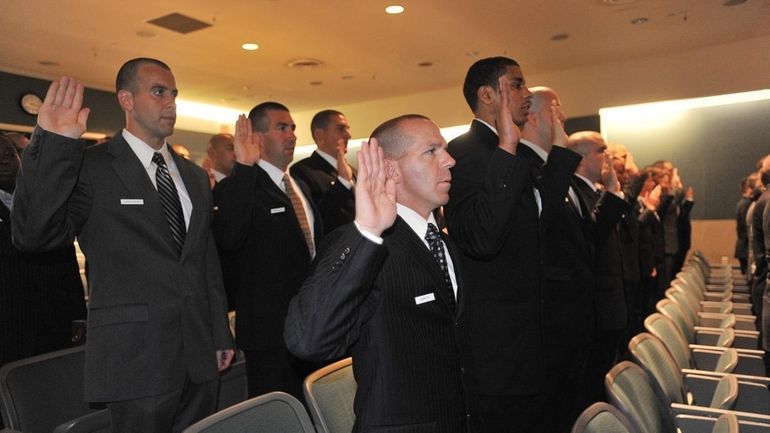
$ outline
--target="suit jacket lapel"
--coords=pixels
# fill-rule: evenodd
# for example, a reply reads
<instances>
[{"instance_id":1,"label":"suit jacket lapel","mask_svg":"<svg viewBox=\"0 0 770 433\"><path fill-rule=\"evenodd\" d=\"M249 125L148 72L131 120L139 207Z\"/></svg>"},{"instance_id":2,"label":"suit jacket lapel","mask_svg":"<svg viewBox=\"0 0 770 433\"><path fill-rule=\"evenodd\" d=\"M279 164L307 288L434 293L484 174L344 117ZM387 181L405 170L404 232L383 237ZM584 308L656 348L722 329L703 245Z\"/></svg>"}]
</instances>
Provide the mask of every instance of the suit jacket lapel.
<instances>
[{"instance_id":1,"label":"suit jacket lapel","mask_svg":"<svg viewBox=\"0 0 770 433\"><path fill-rule=\"evenodd\" d=\"M197 240L204 238L200 236L190 236L190 233L196 233L200 231L205 219L204 212L211 212L211 209L204 209L204 193L200 183L196 181L196 176L189 162L185 160L170 149L169 151L173 158L179 172L192 204L192 210L185 240L182 252L182 258L192 249L196 247L193 243Z\"/></svg>"},{"instance_id":2,"label":"suit jacket lapel","mask_svg":"<svg viewBox=\"0 0 770 433\"><path fill-rule=\"evenodd\" d=\"M275 184L267 173L261 167L257 166L258 174L258 187L263 191L271 198L281 203L286 208L286 212L293 221L291 225L292 232L301 240L304 245L305 243L305 237L300 225L298 219L288 196Z\"/></svg>"},{"instance_id":3,"label":"suit jacket lapel","mask_svg":"<svg viewBox=\"0 0 770 433\"><path fill-rule=\"evenodd\" d=\"M109 153L115 157L112 166L120 180L132 196L124 198L141 199L145 202L142 207L148 219L157 232L159 238L163 239L172 251L176 251L176 247L156 189L153 185L145 169L136 155L122 136L119 134L107 143Z\"/></svg>"},{"instance_id":4,"label":"suit jacket lapel","mask_svg":"<svg viewBox=\"0 0 770 433\"><path fill-rule=\"evenodd\" d=\"M456 317L459 318L464 310L465 302L465 297L463 279L462 267L460 263L460 252L448 236L441 234L449 254L453 264L455 277L457 284L456 307Z\"/></svg>"},{"instance_id":5,"label":"suit jacket lapel","mask_svg":"<svg viewBox=\"0 0 770 433\"><path fill-rule=\"evenodd\" d=\"M408 257L414 258L417 268L426 270L435 287L434 293L441 301L449 311L450 300L448 298L449 294L447 290L443 273L427 247L412 229L399 217L397 217L393 230L392 240L398 242L400 248L403 248Z\"/></svg>"}]
</instances>

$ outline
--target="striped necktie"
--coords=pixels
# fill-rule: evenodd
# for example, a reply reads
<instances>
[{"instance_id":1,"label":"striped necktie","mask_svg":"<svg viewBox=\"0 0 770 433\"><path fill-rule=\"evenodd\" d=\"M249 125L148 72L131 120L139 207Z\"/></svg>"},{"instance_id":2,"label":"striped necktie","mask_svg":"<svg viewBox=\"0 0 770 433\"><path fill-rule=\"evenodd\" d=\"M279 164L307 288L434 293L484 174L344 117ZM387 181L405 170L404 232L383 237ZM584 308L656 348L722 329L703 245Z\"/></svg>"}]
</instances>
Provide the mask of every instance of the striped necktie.
<instances>
[{"instance_id":1,"label":"striped necktie","mask_svg":"<svg viewBox=\"0 0 770 433\"><path fill-rule=\"evenodd\" d=\"M307 244L308 250L312 258L315 252L314 249L314 242L308 219L301 200L287 174L284 174L283 179L286 194L290 201L295 214L298 220Z\"/></svg>"},{"instance_id":2,"label":"striped necktie","mask_svg":"<svg viewBox=\"0 0 770 433\"><path fill-rule=\"evenodd\" d=\"M446 288L448 291L448 297L451 311L454 312L456 307L456 303L454 291L448 269L448 266L441 238L437 228L433 223L428 223L427 232L425 238L427 240L429 247L434 259L440 268L443 274Z\"/></svg>"},{"instance_id":3,"label":"striped necktie","mask_svg":"<svg viewBox=\"0 0 770 433\"><path fill-rule=\"evenodd\" d=\"M162 206L171 230L172 236L177 248L177 252L181 254L184 243L186 232L186 228L180 200L176 188L165 161L161 153L155 151L152 160L157 166L156 173L156 184Z\"/></svg>"}]
</instances>

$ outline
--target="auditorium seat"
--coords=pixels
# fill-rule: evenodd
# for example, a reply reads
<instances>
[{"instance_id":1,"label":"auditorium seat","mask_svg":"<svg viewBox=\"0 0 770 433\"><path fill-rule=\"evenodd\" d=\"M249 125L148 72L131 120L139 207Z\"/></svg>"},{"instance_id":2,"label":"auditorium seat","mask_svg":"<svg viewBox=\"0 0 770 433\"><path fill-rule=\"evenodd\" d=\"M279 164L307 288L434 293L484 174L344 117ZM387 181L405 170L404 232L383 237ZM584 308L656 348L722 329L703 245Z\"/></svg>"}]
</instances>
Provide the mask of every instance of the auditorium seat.
<instances>
[{"instance_id":1,"label":"auditorium seat","mask_svg":"<svg viewBox=\"0 0 770 433\"><path fill-rule=\"evenodd\" d=\"M355 414L353 408L353 404L357 386L352 372L352 358L347 358L324 367L309 375L304 382L304 396L318 433L351 433L355 420Z\"/></svg>"}]
</instances>

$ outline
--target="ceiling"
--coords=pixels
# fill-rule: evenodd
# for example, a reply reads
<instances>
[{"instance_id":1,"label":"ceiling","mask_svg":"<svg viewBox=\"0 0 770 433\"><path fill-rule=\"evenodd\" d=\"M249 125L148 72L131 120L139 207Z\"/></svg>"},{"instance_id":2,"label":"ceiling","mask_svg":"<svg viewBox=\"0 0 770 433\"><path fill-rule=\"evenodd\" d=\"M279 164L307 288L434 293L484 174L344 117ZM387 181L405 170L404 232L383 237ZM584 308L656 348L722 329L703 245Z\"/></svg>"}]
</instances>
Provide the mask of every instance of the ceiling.
<instances>
[{"instance_id":1,"label":"ceiling","mask_svg":"<svg viewBox=\"0 0 770 433\"><path fill-rule=\"evenodd\" d=\"M736 6L725 6L726 0L336 0L322 1L294 0L3 0L2 28L6 37L0 39L0 70L51 80L63 74L73 75L90 87L113 91L116 71L126 59L141 56L155 57L169 63L176 76L181 98L247 111L257 103L270 99L282 102L295 111L313 110L461 85L467 66L477 58L503 54L519 60L526 74L551 72L585 66L667 54L763 36L770 34L770 0L749 0ZM171 13L180 13L213 25L184 35L146 22ZM324 64L316 68L289 68L288 62L307 58L320 60ZM401 15L386 15L383 8L396 2L406 7ZM240 48L244 42L257 42L261 48L250 53ZM646 24L631 25L632 19L648 17ZM570 37L554 42L551 37L564 32Z\"/></svg>"}]
</instances>

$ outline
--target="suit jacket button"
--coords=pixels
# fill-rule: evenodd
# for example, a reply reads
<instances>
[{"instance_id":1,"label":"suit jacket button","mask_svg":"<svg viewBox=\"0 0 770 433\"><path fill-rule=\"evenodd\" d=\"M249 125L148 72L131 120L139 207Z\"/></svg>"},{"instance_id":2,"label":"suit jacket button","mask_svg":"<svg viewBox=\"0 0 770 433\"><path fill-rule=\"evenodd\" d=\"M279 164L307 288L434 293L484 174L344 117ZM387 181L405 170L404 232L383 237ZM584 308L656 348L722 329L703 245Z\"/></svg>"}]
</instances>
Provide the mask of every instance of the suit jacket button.
<instances>
[{"instance_id":1,"label":"suit jacket button","mask_svg":"<svg viewBox=\"0 0 770 433\"><path fill-rule=\"evenodd\" d=\"M348 254L350 253L350 249L351 248L348 247L344 248L343 252L344 254Z\"/></svg>"}]
</instances>

